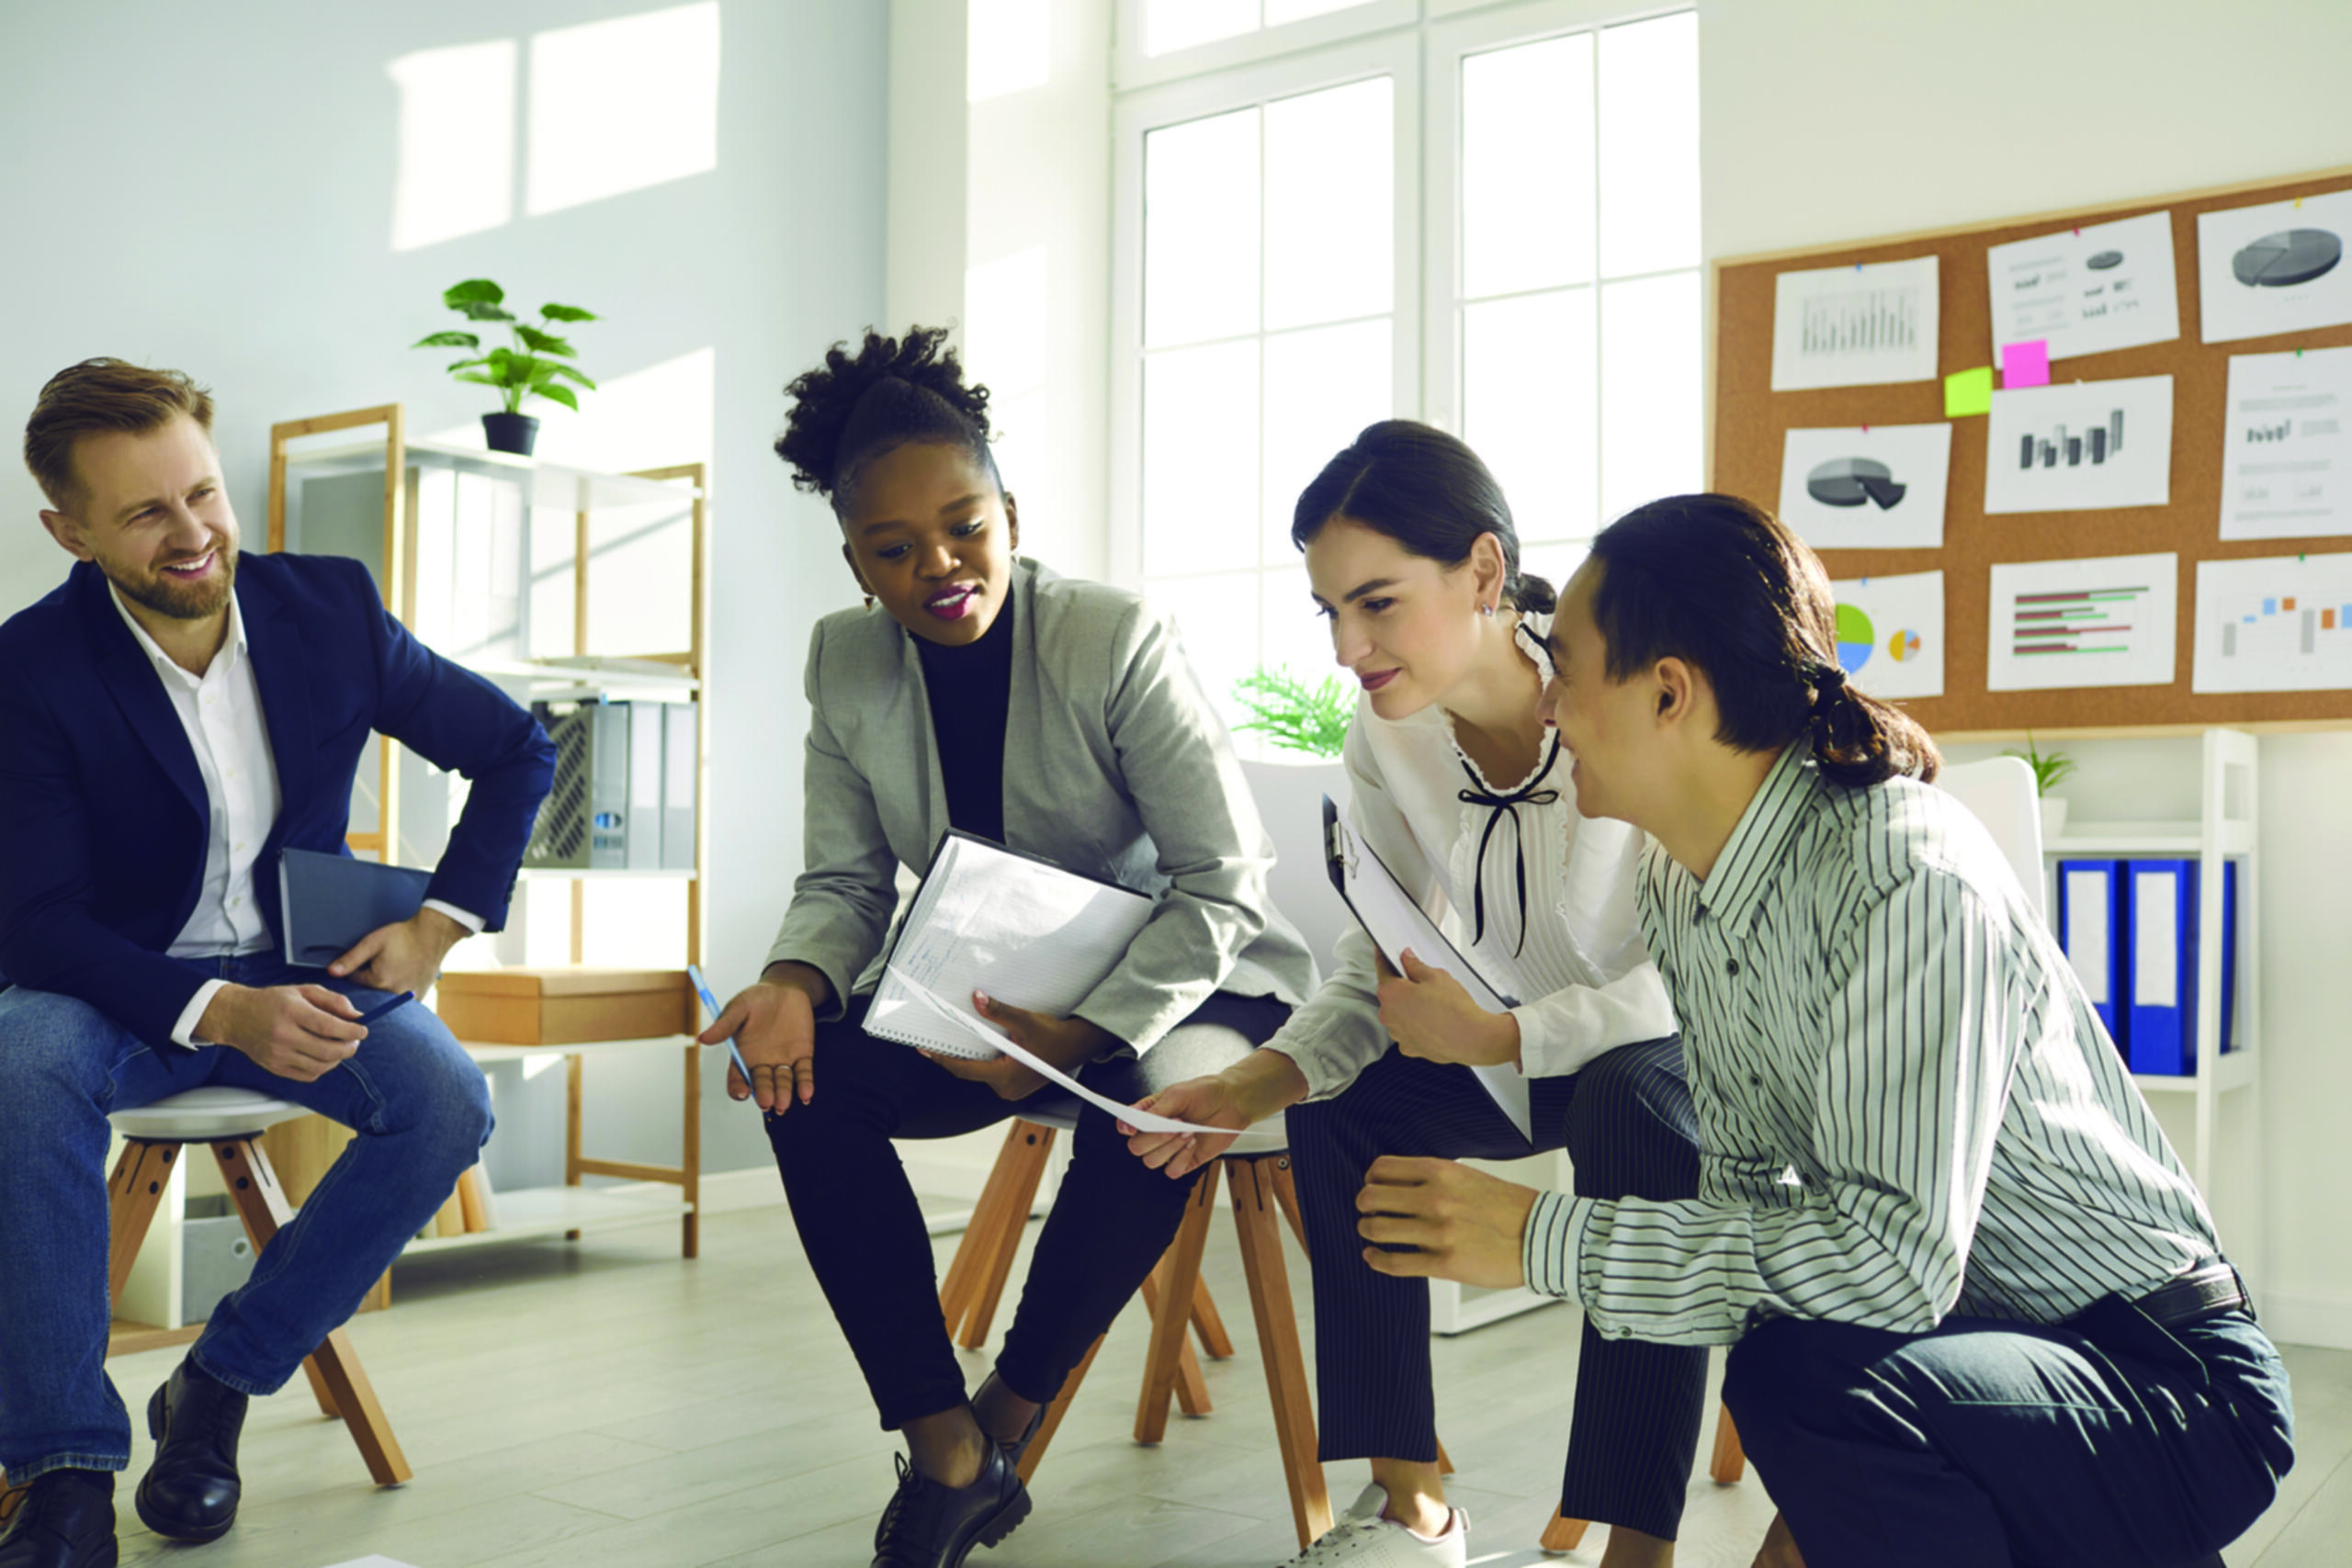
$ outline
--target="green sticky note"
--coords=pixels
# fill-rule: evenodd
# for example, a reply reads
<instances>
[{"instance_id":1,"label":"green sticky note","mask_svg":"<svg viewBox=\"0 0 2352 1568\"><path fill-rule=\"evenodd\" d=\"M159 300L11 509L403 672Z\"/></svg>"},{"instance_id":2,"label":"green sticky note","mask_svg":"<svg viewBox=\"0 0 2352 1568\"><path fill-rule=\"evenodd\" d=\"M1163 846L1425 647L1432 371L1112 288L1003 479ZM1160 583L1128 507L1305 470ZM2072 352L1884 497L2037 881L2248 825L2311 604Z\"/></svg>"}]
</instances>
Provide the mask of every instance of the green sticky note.
<instances>
[{"instance_id":1,"label":"green sticky note","mask_svg":"<svg viewBox=\"0 0 2352 1568\"><path fill-rule=\"evenodd\" d=\"M1945 412L1948 418L1989 414L1994 386L1994 370L1989 365L1955 373L1945 378Z\"/></svg>"}]
</instances>

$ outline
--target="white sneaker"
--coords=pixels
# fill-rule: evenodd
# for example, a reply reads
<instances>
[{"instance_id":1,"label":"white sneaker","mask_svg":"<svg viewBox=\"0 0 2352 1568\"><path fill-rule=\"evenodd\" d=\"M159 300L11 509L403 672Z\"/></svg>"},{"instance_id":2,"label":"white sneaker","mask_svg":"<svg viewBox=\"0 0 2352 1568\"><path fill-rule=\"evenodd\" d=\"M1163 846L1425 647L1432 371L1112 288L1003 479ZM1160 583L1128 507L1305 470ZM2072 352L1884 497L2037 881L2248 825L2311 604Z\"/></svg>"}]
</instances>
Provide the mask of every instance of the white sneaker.
<instances>
[{"instance_id":1,"label":"white sneaker","mask_svg":"<svg viewBox=\"0 0 2352 1568\"><path fill-rule=\"evenodd\" d=\"M1397 1522L1381 1517L1388 1499L1385 1489L1376 1483L1369 1485L1332 1529L1285 1564L1284 1568L1464 1568L1469 1521L1464 1510L1453 1508L1444 1533L1433 1540L1422 1537Z\"/></svg>"}]
</instances>

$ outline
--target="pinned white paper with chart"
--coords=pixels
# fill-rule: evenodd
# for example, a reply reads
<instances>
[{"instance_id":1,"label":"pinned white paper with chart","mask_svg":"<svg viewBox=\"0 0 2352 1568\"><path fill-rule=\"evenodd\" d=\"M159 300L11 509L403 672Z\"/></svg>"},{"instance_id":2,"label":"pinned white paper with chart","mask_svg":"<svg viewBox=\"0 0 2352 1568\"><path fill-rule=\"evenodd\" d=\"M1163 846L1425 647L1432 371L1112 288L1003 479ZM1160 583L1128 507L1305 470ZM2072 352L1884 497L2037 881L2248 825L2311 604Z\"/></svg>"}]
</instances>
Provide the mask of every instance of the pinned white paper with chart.
<instances>
[{"instance_id":1,"label":"pinned white paper with chart","mask_svg":"<svg viewBox=\"0 0 2352 1568\"><path fill-rule=\"evenodd\" d=\"M1987 690L2004 691L2170 684L2175 681L2178 556L2169 553L1997 564L1990 571Z\"/></svg>"},{"instance_id":2,"label":"pinned white paper with chart","mask_svg":"<svg viewBox=\"0 0 2352 1568\"><path fill-rule=\"evenodd\" d=\"M2202 213L2198 218L2199 293L2202 341L2211 344L2352 323L2352 265L2346 265L2345 247L2352 233L2352 189L2307 197Z\"/></svg>"},{"instance_id":3,"label":"pinned white paper with chart","mask_svg":"<svg viewBox=\"0 0 2352 1568\"><path fill-rule=\"evenodd\" d=\"M1939 315L1939 265L1935 255L1900 262L1781 273L1776 278L1771 390L1777 391L1934 379L1937 373Z\"/></svg>"},{"instance_id":4,"label":"pinned white paper with chart","mask_svg":"<svg viewBox=\"0 0 2352 1568\"><path fill-rule=\"evenodd\" d=\"M2202 694L2352 689L2352 553L2199 561L2197 577L2192 692Z\"/></svg>"},{"instance_id":5,"label":"pinned white paper with chart","mask_svg":"<svg viewBox=\"0 0 2352 1568\"><path fill-rule=\"evenodd\" d=\"M1943 694L1945 657L1944 573L1928 572L1833 581L1838 660L1849 681L1870 694L1891 701Z\"/></svg>"},{"instance_id":6,"label":"pinned white paper with chart","mask_svg":"<svg viewBox=\"0 0 2352 1568\"><path fill-rule=\"evenodd\" d=\"M2231 356L2228 374L2220 537L2228 540L2352 535L2352 347Z\"/></svg>"},{"instance_id":7,"label":"pinned white paper with chart","mask_svg":"<svg viewBox=\"0 0 2352 1568\"><path fill-rule=\"evenodd\" d=\"M1948 421L1924 424L1789 430L1784 436L1779 516L1814 548L1939 548L1942 544L1952 426Z\"/></svg>"},{"instance_id":8,"label":"pinned white paper with chart","mask_svg":"<svg viewBox=\"0 0 2352 1568\"><path fill-rule=\"evenodd\" d=\"M2044 340L2050 361L2177 339L2180 333L2171 214L2159 212L1991 247L1987 253L1993 336L1992 363L2000 365L2007 344Z\"/></svg>"},{"instance_id":9,"label":"pinned white paper with chart","mask_svg":"<svg viewBox=\"0 0 2352 1568\"><path fill-rule=\"evenodd\" d=\"M2167 504L2173 423L2173 378L2168 376L2066 383L1994 393L1986 436L1984 511L1990 515Z\"/></svg>"},{"instance_id":10,"label":"pinned white paper with chart","mask_svg":"<svg viewBox=\"0 0 2352 1568\"><path fill-rule=\"evenodd\" d=\"M2100 1006L2109 1002L2109 874L2100 870L2074 870L2066 873L2066 955L2090 1002Z\"/></svg>"}]
</instances>

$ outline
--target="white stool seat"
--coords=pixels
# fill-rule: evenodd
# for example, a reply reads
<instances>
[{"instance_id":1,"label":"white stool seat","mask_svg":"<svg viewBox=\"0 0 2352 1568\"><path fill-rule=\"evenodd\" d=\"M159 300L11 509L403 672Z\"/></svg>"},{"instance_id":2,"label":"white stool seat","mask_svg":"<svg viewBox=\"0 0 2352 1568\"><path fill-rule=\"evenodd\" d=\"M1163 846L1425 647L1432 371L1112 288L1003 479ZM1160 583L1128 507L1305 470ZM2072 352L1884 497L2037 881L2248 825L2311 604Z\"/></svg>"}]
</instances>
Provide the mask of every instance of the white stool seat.
<instances>
[{"instance_id":1,"label":"white stool seat","mask_svg":"<svg viewBox=\"0 0 2352 1568\"><path fill-rule=\"evenodd\" d=\"M109 1117L114 1127L128 1138L164 1142L198 1143L255 1132L307 1113L306 1107L250 1089L228 1086L206 1086L179 1093L141 1107L116 1111Z\"/></svg>"}]
</instances>

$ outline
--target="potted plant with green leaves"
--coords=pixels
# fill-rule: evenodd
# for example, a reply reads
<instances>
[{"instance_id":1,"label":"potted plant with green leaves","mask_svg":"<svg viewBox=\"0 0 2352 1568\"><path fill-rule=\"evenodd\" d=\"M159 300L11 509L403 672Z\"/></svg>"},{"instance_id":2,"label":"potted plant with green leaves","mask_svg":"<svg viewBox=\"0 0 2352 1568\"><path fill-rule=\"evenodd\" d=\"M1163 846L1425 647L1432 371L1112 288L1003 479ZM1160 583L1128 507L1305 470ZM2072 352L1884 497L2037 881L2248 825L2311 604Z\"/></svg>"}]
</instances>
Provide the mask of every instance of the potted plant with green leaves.
<instances>
[{"instance_id":1,"label":"potted plant with green leaves","mask_svg":"<svg viewBox=\"0 0 2352 1568\"><path fill-rule=\"evenodd\" d=\"M2024 760L2034 773L2045 844L2054 840L2064 829L2069 803L2065 798L2053 795L2051 791L2076 770L2076 761L2063 752L2053 751L2046 753L2040 751L2029 731L2025 749L2010 749L2003 754Z\"/></svg>"},{"instance_id":2,"label":"potted plant with green leaves","mask_svg":"<svg viewBox=\"0 0 2352 1568\"><path fill-rule=\"evenodd\" d=\"M1319 686L1310 687L1284 667L1262 668L1236 682L1234 696L1253 716L1236 727L1238 730L1262 732L1277 746L1328 760L1340 758L1355 705L1348 688L1337 676L1328 677Z\"/></svg>"},{"instance_id":3,"label":"potted plant with green leaves","mask_svg":"<svg viewBox=\"0 0 2352 1568\"><path fill-rule=\"evenodd\" d=\"M539 324L527 323L504 306L504 290L492 279L466 279L444 292L444 304L473 321L506 324L514 344L482 352L481 338L473 332L454 329L432 333L413 346L420 348L460 348L475 355L449 365L448 371L457 380L497 389L504 406L503 412L481 415L487 444L491 450L529 456L534 448L539 420L519 412L525 397L538 397L578 411L577 395L567 381L593 390L596 383L569 362L577 355L571 343L553 329L559 324L594 321L600 318L579 307L551 303L541 307Z\"/></svg>"}]
</instances>

